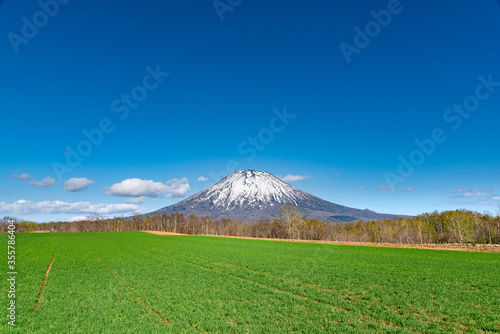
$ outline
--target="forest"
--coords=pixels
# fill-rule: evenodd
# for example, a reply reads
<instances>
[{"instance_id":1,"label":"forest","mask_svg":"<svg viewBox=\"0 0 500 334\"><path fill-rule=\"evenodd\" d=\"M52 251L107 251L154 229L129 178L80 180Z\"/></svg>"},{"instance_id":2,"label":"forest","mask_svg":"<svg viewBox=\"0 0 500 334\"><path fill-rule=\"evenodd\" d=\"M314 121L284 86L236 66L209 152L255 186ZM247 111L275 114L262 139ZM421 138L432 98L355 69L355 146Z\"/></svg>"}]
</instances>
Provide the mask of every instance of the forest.
<instances>
[{"instance_id":1,"label":"forest","mask_svg":"<svg viewBox=\"0 0 500 334\"><path fill-rule=\"evenodd\" d=\"M36 223L11 217L4 217L0 222L0 232L7 233L8 221L15 220L16 232L90 232L147 230L196 235L208 235L311 240L370 242L421 244L440 244L444 243L463 244L500 244L500 215L495 215L465 210L460 210L426 213L410 218L398 218L391 220L342 222L326 222L305 217L292 205L282 205L279 217L273 218L264 218L249 222L236 221L228 218L216 219L191 215L187 217L181 213L167 213L151 215L138 215L131 217L121 217L107 218L94 213L84 220L69 222L65 221L42 223Z\"/></svg>"}]
</instances>

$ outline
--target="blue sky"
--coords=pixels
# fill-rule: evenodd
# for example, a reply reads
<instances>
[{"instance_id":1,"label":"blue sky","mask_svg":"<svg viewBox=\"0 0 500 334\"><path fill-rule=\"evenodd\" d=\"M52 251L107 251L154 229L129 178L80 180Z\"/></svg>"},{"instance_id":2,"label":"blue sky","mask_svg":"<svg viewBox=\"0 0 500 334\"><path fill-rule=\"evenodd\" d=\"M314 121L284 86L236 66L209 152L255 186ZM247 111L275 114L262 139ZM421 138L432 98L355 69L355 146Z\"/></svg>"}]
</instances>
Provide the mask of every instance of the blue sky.
<instances>
[{"instance_id":1,"label":"blue sky","mask_svg":"<svg viewBox=\"0 0 500 334\"><path fill-rule=\"evenodd\" d=\"M500 199L500 163L498 131L500 126L500 41L500 1L470 2L445 0L436 3L404 0L376 1L226 1L106 1L49 0L22 2L6 0L0 2L0 53L2 132L0 170L0 214L38 221L63 220L98 212L109 216L151 211L177 202L205 188L236 169L265 170L293 181L294 186L327 200L352 207L390 213L413 214L459 208L496 213Z\"/></svg>"}]
</instances>

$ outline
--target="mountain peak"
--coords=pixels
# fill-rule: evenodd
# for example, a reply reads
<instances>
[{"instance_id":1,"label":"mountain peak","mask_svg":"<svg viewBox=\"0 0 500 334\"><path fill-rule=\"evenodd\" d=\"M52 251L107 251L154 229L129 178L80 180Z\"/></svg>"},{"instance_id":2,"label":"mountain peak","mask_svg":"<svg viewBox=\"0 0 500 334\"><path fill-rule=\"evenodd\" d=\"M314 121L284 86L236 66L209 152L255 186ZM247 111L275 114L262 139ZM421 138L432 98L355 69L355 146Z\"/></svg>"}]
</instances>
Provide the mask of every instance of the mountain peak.
<instances>
[{"instance_id":1,"label":"mountain peak","mask_svg":"<svg viewBox=\"0 0 500 334\"><path fill-rule=\"evenodd\" d=\"M290 185L266 171L248 170L236 171L221 180L212 186L196 195L198 201L211 203L216 208L222 208L227 209L244 206L256 208L260 209L278 204L296 204L299 199L304 197L305 193Z\"/></svg>"},{"instance_id":2,"label":"mountain peak","mask_svg":"<svg viewBox=\"0 0 500 334\"><path fill-rule=\"evenodd\" d=\"M234 174L243 175L247 177L249 177L259 175L273 175L266 171L258 171L251 169L246 169L244 170L237 170L234 172L228 175L229 176Z\"/></svg>"}]
</instances>

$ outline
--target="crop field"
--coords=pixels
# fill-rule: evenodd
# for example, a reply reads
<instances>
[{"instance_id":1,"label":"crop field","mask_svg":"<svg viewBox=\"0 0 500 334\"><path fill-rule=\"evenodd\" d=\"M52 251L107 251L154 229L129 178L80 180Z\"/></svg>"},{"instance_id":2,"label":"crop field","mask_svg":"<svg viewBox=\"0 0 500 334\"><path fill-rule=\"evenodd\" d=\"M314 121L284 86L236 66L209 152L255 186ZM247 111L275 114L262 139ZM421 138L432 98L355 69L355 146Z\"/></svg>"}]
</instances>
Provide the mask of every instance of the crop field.
<instances>
[{"instance_id":1,"label":"crop field","mask_svg":"<svg viewBox=\"0 0 500 334\"><path fill-rule=\"evenodd\" d=\"M185 332L260 333L496 333L500 332L500 253L491 253L316 244L194 236L161 236L138 232L104 232L96 233L17 234L16 326L12 328L3 314L0 331L18 333L181 333ZM1 279L1 310L8 306L6 279ZM7 235L0 235L2 245L7 245ZM3 278L8 270L3 264Z\"/></svg>"}]
</instances>

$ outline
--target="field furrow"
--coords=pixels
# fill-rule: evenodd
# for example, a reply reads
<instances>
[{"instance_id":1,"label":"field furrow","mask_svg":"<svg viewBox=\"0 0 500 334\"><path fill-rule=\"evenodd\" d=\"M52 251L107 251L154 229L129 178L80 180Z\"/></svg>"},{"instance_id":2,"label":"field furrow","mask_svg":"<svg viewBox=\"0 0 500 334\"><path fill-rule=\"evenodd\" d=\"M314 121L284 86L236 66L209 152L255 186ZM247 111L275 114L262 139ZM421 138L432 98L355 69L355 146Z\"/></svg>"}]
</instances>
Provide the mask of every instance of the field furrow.
<instances>
[{"instance_id":1,"label":"field furrow","mask_svg":"<svg viewBox=\"0 0 500 334\"><path fill-rule=\"evenodd\" d=\"M34 310L37 310L38 309L38 305L44 289L46 284L46 281L51 269L52 265L54 261L55 256L57 249L55 249L53 254L49 265L45 273L40 289L40 291L37 297L35 305Z\"/></svg>"},{"instance_id":2,"label":"field furrow","mask_svg":"<svg viewBox=\"0 0 500 334\"><path fill-rule=\"evenodd\" d=\"M166 324L171 326L171 324L168 320L163 317L150 305L143 299L130 287L101 259L100 258L96 256L96 258L100 261L107 267L114 278L127 290L137 299L144 305L148 307L152 313L158 316L163 324Z\"/></svg>"}]
</instances>

